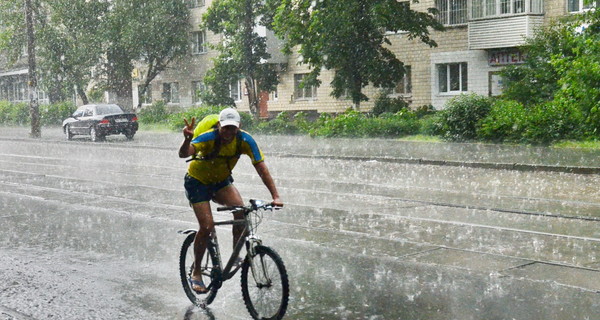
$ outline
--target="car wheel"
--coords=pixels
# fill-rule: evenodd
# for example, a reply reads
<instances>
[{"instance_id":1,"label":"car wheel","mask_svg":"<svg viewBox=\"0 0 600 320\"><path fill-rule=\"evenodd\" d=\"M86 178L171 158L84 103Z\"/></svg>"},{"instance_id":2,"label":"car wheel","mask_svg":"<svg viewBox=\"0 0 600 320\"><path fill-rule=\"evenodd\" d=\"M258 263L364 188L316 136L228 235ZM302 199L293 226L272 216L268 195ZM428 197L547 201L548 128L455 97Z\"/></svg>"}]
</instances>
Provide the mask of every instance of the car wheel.
<instances>
[{"instance_id":1,"label":"car wheel","mask_svg":"<svg viewBox=\"0 0 600 320\"><path fill-rule=\"evenodd\" d=\"M128 140L132 140L135 134L135 132L126 132L124 133L126 137Z\"/></svg>"},{"instance_id":2,"label":"car wheel","mask_svg":"<svg viewBox=\"0 0 600 320\"><path fill-rule=\"evenodd\" d=\"M65 130L66 139L68 140L72 140L73 136L73 135L70 129L70 125L66 125L65 128L64 132Z\"/></svg>"},{"instance_id":3,"label":"car wheel","mask_svg":"<svg viewBox=\"0 0 600 320\"><path fill-rule=\"evenodd\" d=\"M93 142L97 142L103 140L100 138L102 138L98 133L95 127L91 127L90 130L90 135L91 139Z\"/></svg>"}]
</instances>

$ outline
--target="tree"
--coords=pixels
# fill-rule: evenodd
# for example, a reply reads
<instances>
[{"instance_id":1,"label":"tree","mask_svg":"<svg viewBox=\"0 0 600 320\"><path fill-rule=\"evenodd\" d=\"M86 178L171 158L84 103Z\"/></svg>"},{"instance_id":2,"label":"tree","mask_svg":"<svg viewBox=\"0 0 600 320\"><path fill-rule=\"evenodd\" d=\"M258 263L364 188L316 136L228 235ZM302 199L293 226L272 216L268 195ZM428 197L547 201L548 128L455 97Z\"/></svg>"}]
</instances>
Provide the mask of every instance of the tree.
<instances>
[{"instance_id":1,"label":"tree","mask_svg":"<svg viewBox=\"0 0 600 320\"><path fill-rule=\"evenodd\" d=\"M29 108L31 120L31 129L30 136L34 138L41 138L41 126L37 93L38 87L36 62L36 36L35 32L36 26L34 7L33 0L15 1L10 1L2 0L0 3L0 20L3 24L0 28L0 49L6 53L8 58L6 62L11 65L18 61L22 56L23 49L25 48L27 53L28 79L27 83L29 100Z\"/></svg>"},{"instance_id":2,"label":"tree","mask_svg":"<svg viewBox=\"0 0 600 320\"><path fill-rule=\"evenodd\" d=\"M546 103L568 109L578 110L585 119L586 131L591 134L596 136L600 135L600 12L595 9L583 14L572 15L554 23L537 32L533 38L529 39L523 49L526 54L526 58L524 64L506 68L501 72L506 81L503 97L521 102L532 111L534 106Z\"/></svg>"},{"instance_id":3,"label":"tree","mask_svg":"<svg viewBox=\"0 0 600 320\"><path fill-rule=\"evenodd\" d=\"M84 104L88 103L86 89L92 79L92 70L97 67L103 56L103 31L106 27L106 19L110 5L106 1L76 0L55 0L49 2L44 6L46 10L39 33L40 43L40 67L44 85L49 91L51 102L63 101L74 88Z\"/></svg>"},{"instance_id":4,"label":"tree","mask_svg":"<svg viewBox=\"0 0 600 320\"><path fill-rule=\"evenodd\" d=\"M311 68L311 72L302 85L320 85L318 78L322 69L334 70L335 74L331 84L333 88L332 95L337 98L346 95L350 96L357 110L361 101L369 100L361 91L368 84L378 87L392 87L401 80L405 72L403 64L386 46L390 44L385 31L404 31L409 39L418 38L428 46L436 46L436 42L429 37L429 28L436 30L443 30L443 26L434 19L435 9L429 9L428 13L412 11L406 2L399 2L395 0L339 0L335 1L319 0L267 0L270 7L277 8L272 23L272 27L280 37L287 39L285 50L289 54L297 45L303 62Z\"/></svg>"},{"instance_id":5,"label":"tree","mask_svg":"<svg viewBox=\"0 0 600 320\"><path fill-rule=\"evenodd\" d=\"M228 86L233 82L243 78L248 95L248 99L250 110L254 117L258 118L261 91L273 91L278 82L275 66L266 62L271 56L267 51L266 38L258 35L255 29L259 26L265 26L268 18L272 15L264 0L215 0L203 17L203 27L215 33L223 35L224 41L214 46L221 54L215 59L213 68L205 79L205 83L210 87L215 100L228 100L224 95L229 91Z\"/></svg>"},{"instance_id":6,"label":"tree","mask_svg":"<svg viewBox=\"0 0 600 320\"><path fill-rule=\"evenodd\" d=\"M41 138L41 128L37 90L37 78L35 48L36 45L34 27L34 21L32 4L32 0L25 0L26 23L27 37L28 67L28 81L29 101L29 105L31 120L31 131L30 136L34 138Z\"/></svg>"},{"instance_id":7,"label":"tree","mask_svg":"<svg viewBox=\"0 0 600 320\"><path fill-rule=\"evenodd\" d=\"M0 25L0 48L7 58L7 62L9 65L14 63L22 56L23 46L27 43L26 38L26 34L25 5L24 0L0 0L0 21L2 22Z\"/></svg>"},{"instance_id":8,"label":"tree","mask_svg":"<svg viewBox=\"0 0 600 320\"><path fill-rule=\"evenodd\" d=\"M143 91L147 89L150 82L173 61L187 53L189 25L189 10L184 0L115 0L110 2L106 26L103 33L105 43L104 50L105 59L99 72L102 77L102 85L110 92L115 94L117 103L128 109L132 109L132 73L135 61L147 63L147 71L144 78Z\"/></svg>"},{"instance_id":9,"label":"tree","mask_svg":"<svg viewBox=\"0 0 600 320\"><path fill-rule=\"evenodd\" d=\"M574 44L570 39L572 38L572 27L565 28L565 23L571 24L574 22L568 22L564 21L554 21L550 24L539 31L531 38L526 39L526 44L521 48L526 58L523 64L506 67L500 72L505 82L503 92L504 98L515 100L525 105L533 105L553 100L555 94L559 88L558 80L560 76L556 69L551 62L551 56L572 56L572 48ZM572 20L571 16L568 20Z\"/></svg>"},{"instance_id":10,"label":"tree","mask_svg":"<svg viewBox=\"0 0 600 320\"><path fill-rule=\"evenodd\" d=\"M148 1L144 0L139 3L133 13L136 17L127 20L129 23L127 37L129 42L134 42L139 50L139 61L145 63L146 69L140 94L144 95L152 80L178 58L185 56L188 52L189 46L189 10L183 1L164 1L158 0ZM138 101L138 108L140 108L142 101Z\"/></svg>"}]
</instances>

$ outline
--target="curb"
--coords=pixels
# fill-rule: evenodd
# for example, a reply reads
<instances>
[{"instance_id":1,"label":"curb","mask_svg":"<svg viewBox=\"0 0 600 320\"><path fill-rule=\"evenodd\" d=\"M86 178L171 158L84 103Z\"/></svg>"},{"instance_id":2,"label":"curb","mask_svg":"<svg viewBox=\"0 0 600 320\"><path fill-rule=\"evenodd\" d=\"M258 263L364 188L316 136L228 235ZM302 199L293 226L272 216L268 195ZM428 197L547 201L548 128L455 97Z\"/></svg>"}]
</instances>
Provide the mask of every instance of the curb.
<instances>
[{"instance_id":1,"label":"curb","mask_svg":"<svg viewBox=\"0 0 600 320\"><path fill-rule=\"evenodd\" d=\"M372 157L341 156L319 155L285 154L272 153L271 155L275 156L291 158L307 158L322 159L343 160L366 161L375 161L393 163L416 164L441 166L464 167L503 170L507 170L527 172L553 172L577 174L600 174L600 167L566 166L560 166L533 164L513 163L468 162L466 161L440 160L436 160L417 158Z\"/></svg>"}]
</instances>

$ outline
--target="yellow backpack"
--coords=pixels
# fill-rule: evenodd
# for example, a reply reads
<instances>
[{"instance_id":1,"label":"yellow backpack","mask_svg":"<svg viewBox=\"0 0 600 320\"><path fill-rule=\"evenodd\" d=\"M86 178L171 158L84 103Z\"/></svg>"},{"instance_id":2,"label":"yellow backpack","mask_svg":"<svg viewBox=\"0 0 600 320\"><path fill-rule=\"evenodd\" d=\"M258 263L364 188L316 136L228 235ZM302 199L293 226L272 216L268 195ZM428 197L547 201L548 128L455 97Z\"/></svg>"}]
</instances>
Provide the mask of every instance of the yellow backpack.
<instances>
[{"instance_id":1,"label":"yellow backpack","mask_svg":"<svg viewBox=\"0 0 600 320\"><path fill-rule=\"evenodd\" d=\"M199 122L194 130L193 138L195 138L204 132L212 130L216 128L219 121L219 115L217 114L211 114L206 116Z\"/></svg>"}]
</instances>

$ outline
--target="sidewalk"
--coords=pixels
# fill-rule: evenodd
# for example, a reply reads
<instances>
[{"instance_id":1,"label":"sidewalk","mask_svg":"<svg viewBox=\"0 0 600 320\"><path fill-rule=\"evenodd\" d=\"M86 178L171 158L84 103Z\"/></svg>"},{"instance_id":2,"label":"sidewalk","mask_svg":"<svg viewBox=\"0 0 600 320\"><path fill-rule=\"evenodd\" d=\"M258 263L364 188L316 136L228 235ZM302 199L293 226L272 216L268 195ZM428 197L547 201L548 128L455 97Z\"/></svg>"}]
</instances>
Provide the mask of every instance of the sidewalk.
<instances>
[{"instance_id":1,"label":"sidewalk","mask_svg":"<svg viewBox=\"0 0 600 320\"><path fill-rule=\"evenodd\" d=\"M330 139L302 137L291 137L261 136L260 139L264 149L280 156L335 158L353 159L367 161L371 160L404 163L415 163L431 165L462 166L484 168L530 171L549 171L588 174L600 174L600 150L570 149L561 149L546 147L538 147L515 145L504 145L473 143L449 143L415 142L379 139Z\"/></svg>"},{"instance_id":2,"label":"sidewalk","mask_svg":"<svg viewBox=\"0 0 600 320\"><path fill-rule=\"evenodd\" d=\"M270 136L254 135L257 141L266 155L286 157L307 157L353 159L360 161L379 161L449 166L457 166L528 171L545 171L590 174L600 174L600 150L572 149L510 145L483 144L479 143L415 142L381 139L346 139L312 138L305 136ZM121 142L141 147L177 148L181 142L181 134L177 132L155 132L142 130L137 133L133 141L125 141L124 136L109 136L108 142ZM29 139L29 127L0 127L0 139L16 138L21 139ZM44 127L42 131L42 141L66 141L60 127Z\"/></svg>"}]
</instances>

